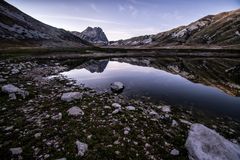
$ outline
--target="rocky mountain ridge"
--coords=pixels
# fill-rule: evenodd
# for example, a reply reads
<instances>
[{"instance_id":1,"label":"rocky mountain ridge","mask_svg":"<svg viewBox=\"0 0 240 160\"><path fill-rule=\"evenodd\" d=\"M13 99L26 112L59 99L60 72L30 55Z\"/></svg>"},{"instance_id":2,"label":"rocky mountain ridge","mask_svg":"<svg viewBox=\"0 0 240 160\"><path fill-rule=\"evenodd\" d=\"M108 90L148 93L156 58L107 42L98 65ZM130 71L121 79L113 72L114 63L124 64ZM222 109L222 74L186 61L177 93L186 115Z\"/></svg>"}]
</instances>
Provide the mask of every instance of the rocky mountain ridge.
<instances>
[{"instance_id":1,"label":"rocky mountain ridge","mask_svg":"<svg viewBox=\"0 0 240 160\"><path fill-rule=\"evenodd\" d=\"M82 32L78 32L74 31L71 33L79 37L80 38L85 40L91 43L99 44L103 44L104 45L108 44L108 40L105 34L101 28L100 27L96 27L92 28L93 27L88 27Z\"/></svg>"},{"instance_id":2,"label":"rocky mountain ridge","mask_svg":"<svg viewBox=\"0 0 240 160\"><path fill-rule=\"evenodd\" d=\"M1 42L0 46L3 48L8 47L24 46L51 47L57 46L76 47L80 47L84 46L89 45L89 43L76 36L65 30L56 28L43 23L33 18L19 10L13 6L4 1L0 1L0 42Z\"/></svg>"},{"instance_id":3,"label":"rocky mountain ridge","mask_svg":"<svg viewBox=\"0 0 240 160\"><path fill-rule=\"evenodd\" d=\"M149 35L136 37L125 40L121 40L109 43L112 46L135 46L139 47L142 46L146 47L181 46L236 46L240 47L240 32L239 28L240 22L240 9L238 9L233 11L220 13L216 15L210 15L202 18L186 26L181 26L168 31L159 33L155 35Z\"/></svg>"}]
</instances>

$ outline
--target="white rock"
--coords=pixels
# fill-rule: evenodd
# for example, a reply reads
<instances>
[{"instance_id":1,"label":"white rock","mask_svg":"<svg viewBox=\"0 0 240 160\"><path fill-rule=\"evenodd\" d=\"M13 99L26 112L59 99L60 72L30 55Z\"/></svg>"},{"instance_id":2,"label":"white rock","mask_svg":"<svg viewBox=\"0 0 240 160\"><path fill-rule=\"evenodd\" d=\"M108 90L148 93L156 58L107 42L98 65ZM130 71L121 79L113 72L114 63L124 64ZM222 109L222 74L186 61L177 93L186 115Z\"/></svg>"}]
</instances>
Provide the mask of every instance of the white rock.
<instances>
[{"instance_id":1,"label":"white rock","mask_svg":"<svg viewBox=\"0 0 240 160\"><path fill-rule=\"evenodd\" d=\"M6 127L5 130L6 131L12 130L14 127L15 126L8 126L10 127Z\"/></svg>"},{"instance_id":2,"label":"white rock","mask_svg":"<svg viewBox=\"0 0 240 160\"><path fill-rule=\"evenodd\" d=\"M135 109L135 107L133 106L127 106L126 109L130 111L136 110Z\"/></svg>"},{"instance_id":3,"label":"white rock","mask_svg":"<svg viewBox=\"0 0 240 160\"><path fill-rule=\"evenodd\" d=\"M17 87L11 84L6 85L2 86L2 92L7 93L15 93L20 91L21 90Z\"/></svg>"},{"instance_id":4,"label":"white rock","mask_svg":"<svg viewBox=\"0 0 240 160\"><path fill-rule=\"evenodd\" d=\"M62 113L58 113L58 114L51 117L51 119L56 120L61 120L62 118Z\"/></svg>"},{"instance_id":5,"label":"white rock","mask_svg":"<svg viewBox=\"0 0 240 160\"><path fill-rule=\"evenodd\" d=\"M208 128L201 124L193 124L190 129L188 135L187 142L186 140L185 147L187 148L190 160L240 160L240 146L233 143L227 140L216 132L215 131Z\"/></svg>"},{"instance_id":6,"label":"white rock","mask_svg":"<svg viewBox=\"0 0 240 160\"><path fill-rule=\"evenodd\" d=\"M64 158L55 159L58 160L67 160L64 156Z\"/></svg>"},{"instance_id":7,"label":"white rock","mask_svg":"<svg viewBox=\"0 0 240 160\"><path fill-rule=\"evenodd\" d=\"M117 103L113 103L112 106L113 107L118 109L121 108L121 105Z\"/></svg>"},{"instance_id":8,"label":"white rock","mask_svg":"<svg viewBox=\"0 0 240 160\"><path fill-rule=\"evenodd\" d=\"M192 125L192 123L188 121L183 119L179 119L181 123L183 123L187 125Z\"/></svg>"},{"instance_id":9,"label":"white rock","mask_svg":"<svg viewBox=\"0 0 240 160\"><path fill-rule=\"evenodd\" d=\"M161 108L162 112L169 113L167 112L171 112L170 106L162 106Z\"/></svg>"},{"instance_id":10,"label":"white rock","mask_svg":"<svg viewBox=\"0 0 240 160\"><path fill-rule=\"evenodd\" d=\"M74 100L81 99L82 98L82 94L79 92L69 92L67 93L63 93L61 97L61 100L64 101L69 102Z\"/></svg>"},{"instance_id":11,"label":"white rock","mask_svg":"<svg viewBox=\"0 0 240 160\"><path fill-rule=\"evenodd\" d=\"M82 156L84 156L85 153L88 149L88 145L85 143L81 142L78 140L77 139L76 144L78 152L77 155Z\"/></svg>"},{"instance_id":12,"label":"white rock","mask_svg":"<svg viewBox=\"0 0 240 160\"><path fill-rule=\"evenodd\" d=\"M20 89L17 87L11 84L7 84L7 85L2 86L2 92L7 93L11 96L9 97L13 99L17 96L14 97L13 93L14 94L18 94L22 96L24 99L28 94L29 96L29 93ZM11 94L13 95L10 95Z\"/></svg>"},{"instance_id":13,"label":"white rock","mask_svg":"<svg viewBox=\"0 0 240 160\"><path fill-rule=\"evenodd\" d=\"M11 70L12 75L13 74L16 74L20 72L19 70L14 68L14 69Z\"/></svg>"},{"instance_id":14,"label":"white rock","mask_svg":"<svg viewBox=\"0 0 240 160\"><path fill-rule=\"evenodd\" d=\"M109 106L104 106L104 109L111 109L111 107Z\"/></svg>"},{"instance_id":15,"label":"white rock","mask_svg":"<svg viewBox=\"0 0 240 160\"><path fill-rule=\"evenodd\" d=\"M177 127L179 125L177 121L176 120L172 120L171 128L172 127Z\"/></svg>"},{"instance_id":16,"label":"white rock","mask_svg":"<svg viewBox=\"0 0 240 160\"><path fill-rule=\"evenodd\" d=\"M176 149L172 149L174 150L171 150L170 154L175 156L179 155L179 151Z\"/></svg>"},{"instance_id":17,"label":"white rock","mask_svg":"<svg viewBox=\"0 0 240 160\"><path fill-rule=\"evenodd\" d=\"M122 110L120 109L115 109L112 113L112 114L116 114L120 112Z\"/></svg>"},{"instance_id":18,"label":"white rock","mask_svg":"<svg viewBox=\"0 0 240 160\"><path fill-rule=\"evenodd\" d=\"M129 127L125 127L124 129L124 133L125 135L129 134L129 133L131 129Z\"/></svg>"},{"instance_id":19,"label":"white rock","mask_svg":"<svg viewBox=\"0 0 240 160\"><path fill-rule=\"evenodd\" d=\"M84 113L79 107L73 106L75 107L70 107L72 108L68 109L67 113L68 111L68 115L73 116L80 116L84 115Z\"/></svg>"},{"instance_id":20,"label":"white rock","mask_svg":"<svg viewBox=\"0 0 240 160\"><path fill-rule=\"evenodd\" d=\"M36 138L37 138L41 137L41 133L37 133L33 136Z\"/></svg>"},{"instance_id":21,"label":"white rock","mask_svg":"<svg viewBox=\"0 0 240 160\"><path fill-rule=\"evenodd\" d=\"M18 148L10 148L10 153L11 151L12 155L20 155L22 152L22 148L20 147L16 147Z\"/></svg>"},{"instance_id":22,"label":"white rock","mask_svg":"<svg viewBox=\"0 0 240 160\"><path fill-rule=\"evenodd\" d=\"M118 92L124 89L124 86L122 82L115 82L111 84L111 88L114 92Z\"/></svg>"}]
</instances>

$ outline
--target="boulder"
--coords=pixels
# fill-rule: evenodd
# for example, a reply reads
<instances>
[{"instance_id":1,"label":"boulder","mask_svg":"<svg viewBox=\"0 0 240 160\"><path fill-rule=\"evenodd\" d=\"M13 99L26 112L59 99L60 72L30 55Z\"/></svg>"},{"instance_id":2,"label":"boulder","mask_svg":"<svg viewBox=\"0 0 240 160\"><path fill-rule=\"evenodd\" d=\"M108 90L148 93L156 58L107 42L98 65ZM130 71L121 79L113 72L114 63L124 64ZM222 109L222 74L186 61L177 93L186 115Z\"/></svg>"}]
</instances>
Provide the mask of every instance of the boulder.
<instances>
[{"instance_id":1,"label":"boulder","mask_svg":"<svg viewBox=\"0 0 240 160\"><path fill-rule=\"evenodd\" d=\"M81 142L78 140L77 139L76 144L78 153L76 154L79 156L84 156L85 153L88 149L88 145L85 143Z\"/></svg>"},{"instance_id":2,"label":"boulder","mask_svg":"<svg viewBox=\"0 0 240 160\"><path fill-rule=\"evenodd\" d=\"M15 86L11 84L7 84L7 85L2 86L2 92L9 94L9 97L12 99L16 99L16 94L20 95L24 98L30 94L28 92L18 88L18 87Z\"/></svg>"},{"instance_id":3,"label":"boulder","mask_svg":"<svg viewBox=\"0 0 240 160\"><path fill-rule=\"evenodd\" d=\"M79 107L73 106L75 107L70 107L72 108L68 109L67 113L68 111L68 115L73 116L80 116L84 115L84 113Z\"/></svg>"},{"instance_id":4,"label":"boulder","mask_svg":"<svg viewBox=\"0 0 240 160\"><path fill-rule=\"evenodd\" d=\"M188 151L189 159L192 160L240 160L240 146L229 141L222 136L213 130L212 130L201 124L192 124L188 134L188 137L185 146Z\"/></svg>"},{"instance_id":5,"label":"boulder","mask_svg":"<svg viewBox=\"0 0 240 160\"><path fill-rule=\"evenodd\" d=\"M63 93L61 97L62 102L63 101L70 102L74 100L81 99L82 98L82 94L79 92L69 92L67 93Z\"/></svg>"},{"instance_id":6,"label":"boulder","mask_svg":"<svg viewBox=\"0 0 240 160\"><path fill-rule=\"evenodd\" d=\"M115 82L111 84L111 89L112 91L117 93L118 92L122 92L124 88L124 86L122 82Z\"/></svg>"}]
</instances>

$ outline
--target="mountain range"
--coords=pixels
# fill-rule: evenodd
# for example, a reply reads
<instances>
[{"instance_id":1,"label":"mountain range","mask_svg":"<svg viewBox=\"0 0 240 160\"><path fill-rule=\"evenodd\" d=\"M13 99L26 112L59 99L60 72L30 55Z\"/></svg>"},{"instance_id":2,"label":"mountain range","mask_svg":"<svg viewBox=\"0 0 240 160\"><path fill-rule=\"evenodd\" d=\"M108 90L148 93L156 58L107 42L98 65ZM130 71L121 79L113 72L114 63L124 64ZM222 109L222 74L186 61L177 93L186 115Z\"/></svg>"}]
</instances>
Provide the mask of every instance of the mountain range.
<instances>
[{"instance_id":1,"label":"mountain range","mask_svg":"<svg viewBox=\"0 0 240 160\"><path fill-rule=\"evenodd\" d=\"M126 46L149 47L164 47L171 46L169 47L176 46L215 46L236 47L240 48L240 9L228 12L224 12L216 15L209 15L198 20L190 24L185 26L181 26L168 31L159 33L155 35L148 35L130 38L130 39L115 41L110 42L110 46Z\"/></svg>"},{"instance_id":2,"label":"mountain range","mask_svg":"<svg viewBox=\"0 0 240 160\"><path fill-rule=\"evenodd\" d=\"M240 48L240 9L228 12L224 12L216 15L209 15L198 20L188 25L175 28L171 30L153 35L145 35L124 40L112 41L109 42L105 34L101 28L97 27L89 27L82 32L71 31L72 32L50 26L39 21L26 14L4 1L0 1L0 48L15 47L81 47L97 45L99 46L108 45L108 47L135 47L139 48L174 47L209 47L217 47Z\"/></svg>"}]
</instances>

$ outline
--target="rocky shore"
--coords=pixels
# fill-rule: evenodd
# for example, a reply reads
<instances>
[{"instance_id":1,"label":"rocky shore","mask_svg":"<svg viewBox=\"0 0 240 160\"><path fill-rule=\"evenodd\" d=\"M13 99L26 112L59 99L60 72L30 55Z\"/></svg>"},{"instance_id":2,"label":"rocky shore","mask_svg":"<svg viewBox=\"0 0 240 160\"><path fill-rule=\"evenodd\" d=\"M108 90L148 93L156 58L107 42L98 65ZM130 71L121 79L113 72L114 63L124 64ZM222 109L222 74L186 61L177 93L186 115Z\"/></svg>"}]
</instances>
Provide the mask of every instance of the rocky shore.
<instances>
[{"instance_id":1,"label":"rocky shore","mask_svg":"<svg viewBox=\"0 0 240 160\"><path fill-rule=\"evenodd\" d=\"M207 117L202 113L193 113L192 110L177 106L170 106L167 104L156 104L144 99L140 100L130 99L119 94L108 92L97 92L91 89L75 85L73 81L68 80L63 77L57 77L51 76L73 68L70 62L55 60L48 61L26 58L11 58L0 61L0 84L1 90L0 95L0 158L5 159L78 159L81 157L83 159L150 159L154 160L163 159L199 159L215 157L223 159L239 159L240 126L239 122L230 118L222 117ZM213 137L217 138L216 141L207 141ZM175 66L168 69L178 71ZM196 144L199 148L196 151ZM229 147L229 151L224 149Z\"/></svg>"}]
</instances>

